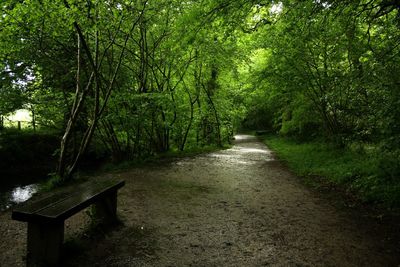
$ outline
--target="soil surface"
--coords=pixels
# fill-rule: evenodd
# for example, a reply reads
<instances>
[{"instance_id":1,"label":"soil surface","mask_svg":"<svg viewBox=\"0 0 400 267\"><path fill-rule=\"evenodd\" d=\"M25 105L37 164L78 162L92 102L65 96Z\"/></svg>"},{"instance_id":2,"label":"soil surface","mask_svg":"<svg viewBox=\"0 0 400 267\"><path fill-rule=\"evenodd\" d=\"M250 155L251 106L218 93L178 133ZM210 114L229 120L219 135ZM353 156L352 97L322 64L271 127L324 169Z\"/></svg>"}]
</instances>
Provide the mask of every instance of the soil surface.
<instances>
[{"instance_id":1,"label":"soil surface","mask_svg":"<svg viewBox=\"0 0 400 267\"><path fill-rule=\"evenodd\" d=\"M400 266L400 253L394 249L387 235L379 224L344 209L339 209L316 192L305 187L300 180L278 161L267 147L252 136L238 135L234 146L230 149L128 170L116 173L104 174L102 178L113 176L125 179L126 185L119 191L118 208L121 224L110 230L93 229L88 231L89 219L88 212L81 212L66 221L64 256L62 262L64 266ZM10 220L11 212L0 213L0 266L24 266L24 256L26 252L26 224Z\"/></svg>"}]
</instances>

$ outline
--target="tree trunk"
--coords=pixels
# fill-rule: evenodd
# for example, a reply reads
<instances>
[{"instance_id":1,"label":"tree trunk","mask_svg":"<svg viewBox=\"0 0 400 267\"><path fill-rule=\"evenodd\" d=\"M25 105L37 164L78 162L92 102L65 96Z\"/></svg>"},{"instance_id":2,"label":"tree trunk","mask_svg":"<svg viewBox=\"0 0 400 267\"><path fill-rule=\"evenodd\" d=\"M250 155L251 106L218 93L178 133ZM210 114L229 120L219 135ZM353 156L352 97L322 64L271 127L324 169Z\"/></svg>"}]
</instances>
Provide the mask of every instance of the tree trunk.
<instances>
[{"instance_id":1,"label":"tree trunk","mask_svg":"<svg viewBox=\"0 0 400 267\"><path fill-rule=\"evenodd\" d=\"M34 132L36 132L36 119L35 115L36 115L33 106L31 110L32 116L32 124Z\"/></svg>"}]
</instances>

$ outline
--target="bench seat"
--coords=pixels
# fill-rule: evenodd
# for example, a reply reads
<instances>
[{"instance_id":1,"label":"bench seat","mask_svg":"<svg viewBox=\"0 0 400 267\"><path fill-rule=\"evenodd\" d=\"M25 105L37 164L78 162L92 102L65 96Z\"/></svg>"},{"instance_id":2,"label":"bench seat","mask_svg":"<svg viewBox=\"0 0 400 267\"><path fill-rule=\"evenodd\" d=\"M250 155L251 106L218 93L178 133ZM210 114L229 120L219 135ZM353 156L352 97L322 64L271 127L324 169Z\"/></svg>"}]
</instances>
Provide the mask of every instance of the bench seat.
<instances>
[{"instance_id":1,"label":"bench seat","mask_svg":"<svg viewBox=\"0 0 400 267\"><path fill-rule=\"evenodd\" d=\"M12 219L27 222L44 222L42 223L57 221L63 221L83 209L89 206L106 195L114 192L123 186L125 183L124 181L107 180L100 182L96 182L86 183L76 188L69 188L66 190L47 195L37 200L28 201L15 208L12 213Z\"/></svg>"},{"instance_id":2,"label":"bench seat","mask_svg":"<svg viewBox=\"0 0 400 267\"><path fill-rule=\"evenodd\" d=\"M73 215L93 204L93 219L107 224L116 221L117 192L126 182L122 180L108 179L99 181L90 181L77 186L71 186L67 188L62 188L54 192L48 193L36 198L31 199L24 203L15 207L12 212L12 219L28 223L27 257L27 266L58 266L64 235L64 221Z\"/></svg>"}]
</instances>

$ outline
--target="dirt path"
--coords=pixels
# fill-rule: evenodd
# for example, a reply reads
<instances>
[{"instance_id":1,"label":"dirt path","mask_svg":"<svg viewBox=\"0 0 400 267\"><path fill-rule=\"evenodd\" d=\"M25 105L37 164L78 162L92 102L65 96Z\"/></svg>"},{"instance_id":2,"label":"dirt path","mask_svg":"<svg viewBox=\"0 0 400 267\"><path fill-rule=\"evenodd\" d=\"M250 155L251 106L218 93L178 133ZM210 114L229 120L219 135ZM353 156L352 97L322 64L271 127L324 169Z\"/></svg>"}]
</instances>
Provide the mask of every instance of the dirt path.
<instances>
[{"instance_id":1,"label":"dirt path","mask_svg":"<svg viewBox=\"0 0 400 267\"><path fill-rule=\"evenodd\" d=\"M87 218L86 213L80 213L67 221L66 238L72 241L63 265L70 266L398 266L400 259L396 253L388 250L386 245L375 228L369 226L345 212L338 210L302 185L299 180L276 160L266 146L251 136L239 135L233 148L226 150L144 168L139 168L112 175L124 178L127 183L119 195L119 211L123 224L113 231L104 234L100 237L80 236ZM25 229L25 224L9 221L10 213L0 215L0 235L5 237L0 247L0 266L18 266L23 264Z\"/></svg>"}]
</instances>

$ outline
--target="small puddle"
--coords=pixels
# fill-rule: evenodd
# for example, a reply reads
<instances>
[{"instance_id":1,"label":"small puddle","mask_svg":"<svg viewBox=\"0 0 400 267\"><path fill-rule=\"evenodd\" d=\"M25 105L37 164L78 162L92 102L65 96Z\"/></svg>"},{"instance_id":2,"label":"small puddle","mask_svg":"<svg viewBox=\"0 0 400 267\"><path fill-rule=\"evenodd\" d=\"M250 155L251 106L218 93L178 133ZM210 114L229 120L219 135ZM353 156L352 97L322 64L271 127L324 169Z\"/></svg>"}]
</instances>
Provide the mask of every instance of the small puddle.
<instances>
[{"instance_id":1,"label":"small puddle","mask_svg":"<svg viewBox=\"0 0 400 267\"><path fill-rule=\"evenodd\" d=\"M3 211L7 209L16 204L22 203L22 202L26 201L33 196L33 194L37 192L39 188L38 184L32 184L28 185L16 187L13 190L2 193L1 192L0 201L0 211Z\"/></svg>"}]
</instances>

